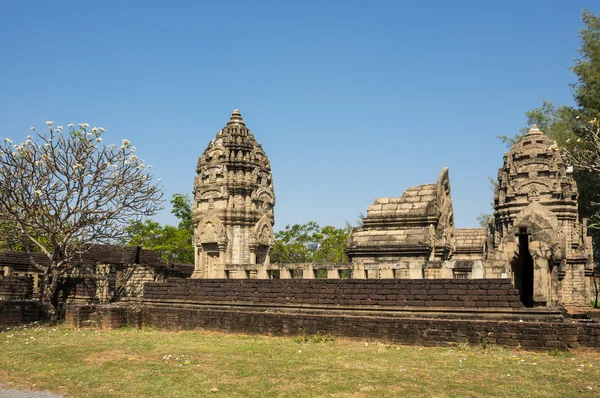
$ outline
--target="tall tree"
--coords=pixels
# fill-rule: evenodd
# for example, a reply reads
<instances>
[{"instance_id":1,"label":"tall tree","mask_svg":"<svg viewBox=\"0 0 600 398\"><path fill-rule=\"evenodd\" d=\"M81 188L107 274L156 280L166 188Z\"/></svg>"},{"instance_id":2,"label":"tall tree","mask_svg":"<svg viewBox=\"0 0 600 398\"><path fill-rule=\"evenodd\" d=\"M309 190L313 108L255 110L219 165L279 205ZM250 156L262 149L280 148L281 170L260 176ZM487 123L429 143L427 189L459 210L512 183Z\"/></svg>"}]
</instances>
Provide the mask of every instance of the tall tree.
<instances>
[{"instance_id":1,"label":"tall tree","mask_svg":"<svg viewBox=\"0 0 600 398\"><path fill-rule=\"evenodd\" d=\"M46 255L49 265L39 264L31 254L30 263L43 273L40 299L47 307L51 316L56 316L58 304L54 299L54 293L61 277L79 266L78 257L96 243L115 243L125 234L124 227L131 218L153 215L161 208L163 192L142 160L134 153L135 149L128 140L123 140L120 146L111 145L105 146L102 142L103 128L90 128L89 124L70 125L64 133L62 126L53 127L53 122L49 121L47 130L39 132L32 128L33 132L23 143L13 145L11 139L5 138L0 148L0 211L5 233L19 238L25 250L29 253L37 251Z\"/></svg>"},{"instance_id":2,"label":"tall tree","mask_svg":"<svg viewBox=\"0 0 600 398\"><path fill-rule=\"evenodd\" d=\"M131 222L127 229L128 237L122 242L126 245L133 245L156 251L160 254L162 259L167 263L181 263L194 264L194 255L192 243L193 234L192 213L192 206L190 197L186 194L176 193L171 200L172 208L171 212L179 219L179 223L177 227L169 225L162 225L157 222L148 219L143 221L137 220Z\"/></svg>"},{"instance_id":3,"label":"tall tree","mask_svg":"<svg viewBox=\"0 0 600 398\"><path fill-rule=\"evenodd\" d=\"M294 263L313 262L317 263L330 262L343 262L348 261L345 252L349 232L348 228L342 229L331 226L320 227L318 223L313 221L303 224L287 225L284 230L278 231L275 235L275 243L270 253L271 262L276 263Z\"/></svg>"}]
</instances>

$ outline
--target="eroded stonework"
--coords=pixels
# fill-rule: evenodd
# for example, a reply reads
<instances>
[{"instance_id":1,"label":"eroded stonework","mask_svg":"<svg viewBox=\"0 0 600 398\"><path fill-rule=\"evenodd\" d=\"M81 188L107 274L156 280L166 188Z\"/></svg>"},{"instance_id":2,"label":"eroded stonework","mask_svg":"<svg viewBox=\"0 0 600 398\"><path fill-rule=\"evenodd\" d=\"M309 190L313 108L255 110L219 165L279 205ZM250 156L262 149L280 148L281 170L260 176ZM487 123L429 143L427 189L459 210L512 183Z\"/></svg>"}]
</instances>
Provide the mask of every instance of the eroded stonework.
<instances>
[{"instance_id":1,"label":"eroded stonework","mask_svg":"<svg viewBox=\"0 0 600 398\"><path fill-rule=\"evenodd\" d=\"M379 198L368 209L363 226L352 231L347 252L353 263L353 278L409 278L413 279L460 278L510 278L519 292L521 300L526 306L584 306L589 303L592 271L592 241L587 235L586 220L579 222L577 203L578 194L571 167L566 164L557 145L534 125L518 144L513 146L504 157L504 163L498 174L498 185L495 192L494 217L488 228L454 229L450 186L446 169L441 173L438 183L411 187L400 198Z\"/></svg>"},{"instance_id":2,"label":"eroded stonework","mask_svg":"<svg viewBox=\"0 0 600 398\"><path fill-rule=\"evenodd\" d=\"M401 197L379 198L368 209L362 226L351 230L347 251L350 263L311 264L269 264L269 250L273 243L273 209L275 198L269 161L236 110L227 125L211 142L199 161L194 189L195 201L194 211L196 262L193 278L288 278L369 279L477 279L510 278L519 293L521 301L525 306L583 306L589 303L592 269L591 238L587 236L586 220L579 221L577 206L577 189L570 167L566 164L556 143L546 136L535 125L504 157L504 162L498 173L498 184L495 194L494 217L486 228L455 229L448 168L443 169L436 182L408 188Z\"/></svg>"},{"instance_id":3,"label":"eroded stonework","mask_svg":"<svg viewBox=\"0 0 600 398\"><path fill-rule=\"evenodd\" d=\"M538 306L562 304L569 305L585 305L589 303L590 285L592 270L592 243L586 232L586 221L579 222L577 202L578 194L576 184L572 176L572 168L566 164L557 145L534 125L524 137L505 154L503 167L498 171L498 183L494 198L495 203L494 224L491 228L486 256L490 264L504 264L507 273L520 291L522 301L529 306Z\"/></svg>"},{"instance_id":4,"label":"eroded stonework","mask_svg":"<svg viewBox=\"0 0 600 398\"><path fill-rule=\"evenodd\" d=\"M201 278L250 277L245 270L230 271L226 270L226 264L269 264L269 250L273 243L273 233L275 197L270 163L265 153L243 121L240 113L236 108L227 124L210 143L198 161L197 174L194 184L194 199L193 220L195 228L194 242L195 254L195 269L192 278Z\"/></svg>"}]
</instances>

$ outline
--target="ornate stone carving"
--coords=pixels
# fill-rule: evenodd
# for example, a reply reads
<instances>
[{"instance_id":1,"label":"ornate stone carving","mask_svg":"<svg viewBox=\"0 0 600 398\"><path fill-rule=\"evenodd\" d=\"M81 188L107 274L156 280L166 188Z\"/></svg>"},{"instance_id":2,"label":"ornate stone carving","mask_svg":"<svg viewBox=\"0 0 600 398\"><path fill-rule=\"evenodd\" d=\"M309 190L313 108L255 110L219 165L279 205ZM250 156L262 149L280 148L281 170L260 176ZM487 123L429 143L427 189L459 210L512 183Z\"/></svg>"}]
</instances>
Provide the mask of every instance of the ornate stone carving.
<instances>
[{"instance_id":1,"label":"ornate stone carving","mask_svg":"<svg viewBox=\"0 0 600 398\"><path fill-rule=\"evenodd\" d=\"M272 227L274 223L273 209L275 202L270 164L263 150L245 124L238 110L234 110L228 123L209 143L205 151L199 158L197 168L197 176L194 181L194 199L193 220L196 229L195 240L197 245L210 241L218 243L223 249L225 264L248 262L250 258L249 242L259 240L261 244L269 246L273 244ZM252 227L265 218L266 230L254 231ZM202 267L202 259L198 257L196 268ZM197 272L197 275L212 276L207 273ZM224 262L219 258L219 265Z\"/></svg>"}]
</instances>

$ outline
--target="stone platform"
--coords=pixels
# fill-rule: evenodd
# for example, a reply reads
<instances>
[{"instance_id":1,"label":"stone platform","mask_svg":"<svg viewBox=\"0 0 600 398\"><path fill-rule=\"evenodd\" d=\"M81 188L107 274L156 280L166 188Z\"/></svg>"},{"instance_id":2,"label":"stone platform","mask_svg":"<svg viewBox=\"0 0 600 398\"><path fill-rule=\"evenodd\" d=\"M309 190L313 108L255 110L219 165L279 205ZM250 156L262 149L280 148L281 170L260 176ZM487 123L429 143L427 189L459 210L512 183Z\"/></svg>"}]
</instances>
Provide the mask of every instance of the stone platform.
<instances>
[{"instance_id":1,"label":"stone platform","mask_svg":"<svg viewBox=\"0 0 600 398\"><path fill-rule=\"evenodd\" d=\"M71 305L67 310L67 323L76 327L118 328L127 325L135 327L145 326L170 330L186 330L201 328L237 332L282 335L310 334L320 332L339 336L385 340L398 343L426 345L444 345L465 342L474 344L489 343L532 349L565 349L573 347L600 347L600 323L565 320L561 309L543 308L524 308L518 300L518 295L509 280L345 280L188 280L144 284L144 299L136 305L132 303L98 306Z\"/></svg>"}]
</instances>

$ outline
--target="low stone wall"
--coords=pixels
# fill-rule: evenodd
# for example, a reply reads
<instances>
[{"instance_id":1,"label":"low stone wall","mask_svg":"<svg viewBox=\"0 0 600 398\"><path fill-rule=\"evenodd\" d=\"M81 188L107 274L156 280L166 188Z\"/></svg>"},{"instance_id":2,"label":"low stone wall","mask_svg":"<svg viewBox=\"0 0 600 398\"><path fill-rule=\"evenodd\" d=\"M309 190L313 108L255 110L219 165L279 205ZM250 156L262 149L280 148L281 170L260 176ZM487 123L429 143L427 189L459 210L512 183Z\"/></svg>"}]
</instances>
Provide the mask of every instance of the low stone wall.
<instances>
[{"instance_id":1,"label":"low stone wall","mask_svg":"<svg viewBox=\"0 0 600 398\"><path fill-rule=\"evenodd\" d=\"M33 292L33 281L31 278L23 276L8 276L0 279L0 299L13 299L22 300L31 299Z\"/></svg>"},{"instance_id":2,"label":"low stone wall","mask_svg":"<svg viewBox=\"0 0 600 398\"><path fill-rule=\"evenodd\" d=\"M115 328L127 326L177 330L202 328L235 332L280 335L294 335L323 333L354 338L376 339L405 344L444 345L465 342L475 344L482 343L541 350L564 349L574 347L600 347L600 324L565 321L558 310L522 308L516 291L509 280L290 280L224 280L175 280L162 283L145 283L142 305L71 305L67 307L67 324L78 327Z\"/></svg>"},{"instance_id":3,"label":"low stone wall","mask_svg":"<svg viewBox=\"0 0 600 398\"><path fill-rule=\"evenodd\" d=\"M173 280L163 283L145 283L144 288L144 300L179 300L197 302L202 301L295 304L318 304L352 306L384 306L496 308L522 308L518 293L509 279L449 279L427 280L388 279L366 280L335 280L331 279L313 280L260 280L186 279L184 280Z\"/></svg>"},{"instance_id":4,"label":"low stone wall","mask_svg":"<svg viewBox=\"0 0 600 398\"><path fill-rule=\"evenodd\" d=\"M141 311L136 305L115 305L117 304L94 305L68 304L66 309L65 324L75 327L90 327L109 330L120 328L127 326L138 327L142 326L141 315Z\"/></svg>"},{"instance_id":5,"label":"low stone wall","mask_svg":"<svg viewBox=\"0 0 600 398\"><path fill-rule=\"evenodd\" d=\"M26 300L20 301L8 300L0 300L0 329L18 326L39 321L43 319L44 314L40 306L38 301L32 301Z\"/></svg>"},{"instance_id":6,"label":"low stone wall","mask_svg":"<svg viewBox=\"0 0 600 398\"><path fill-rule=\"evenodd\" d=\"M585 347L600 348L600 324L556 322L529 322L446 319L430 319L341 315L326 314L278 313L222 310L218 311L180 306L159 307L155 306L143 306L142 311L142 325L156 328L174 330L204 328L235 332L281 335L290 335L313 334L318 332L347 337L375 339L404 344L435 345L446 345L456 343L489 344L545 350Z\"/></svg>"}]
</instances>

